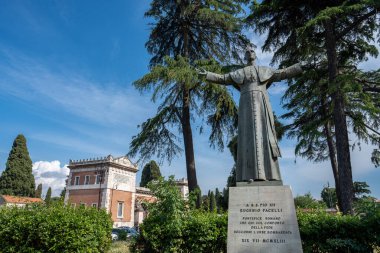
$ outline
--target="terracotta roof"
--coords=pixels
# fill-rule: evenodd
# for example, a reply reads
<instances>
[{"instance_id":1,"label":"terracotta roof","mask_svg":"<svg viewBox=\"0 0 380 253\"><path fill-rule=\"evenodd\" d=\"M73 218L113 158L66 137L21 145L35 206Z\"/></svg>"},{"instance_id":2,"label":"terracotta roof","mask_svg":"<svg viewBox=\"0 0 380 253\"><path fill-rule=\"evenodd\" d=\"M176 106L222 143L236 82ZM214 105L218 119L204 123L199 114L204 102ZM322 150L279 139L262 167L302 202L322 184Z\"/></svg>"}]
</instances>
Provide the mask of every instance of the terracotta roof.
<instances>
[{"instance_id":1,"label":"terracotta roof","mask_svg":"<svg viewBox=\"0 0 380 253\"><path fill-rule=\"evenodd\" d=\"M152 196L146 196L136 195L136 202L147 202L152 203L156 201L157 199L156 197Z\"/></svg>"},{"instance_id":2,"label":"terracotta roof","mask_svg":"<svg viewBox=\"0 0 380 253\"><path fill-rule=\"evenodd\" d=\"M38 203L42 202L44 201L40 198L23 197L7 195L1 195L5 202L10 203L21 204Z\"/></svg>"}]
</instances>

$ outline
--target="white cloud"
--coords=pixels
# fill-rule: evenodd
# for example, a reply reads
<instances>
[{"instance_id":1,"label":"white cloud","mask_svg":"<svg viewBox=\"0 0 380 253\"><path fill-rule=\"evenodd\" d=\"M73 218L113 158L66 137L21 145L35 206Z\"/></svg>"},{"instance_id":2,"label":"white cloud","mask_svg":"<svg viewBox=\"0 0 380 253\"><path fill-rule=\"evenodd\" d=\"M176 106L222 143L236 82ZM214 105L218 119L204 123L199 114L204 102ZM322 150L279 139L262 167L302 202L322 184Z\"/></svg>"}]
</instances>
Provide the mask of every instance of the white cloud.
<instances>
[{"instance_id":1,"label":"white cloud","mask_svg":"<svg viewBox=\"0 0 380 253\"><path fill-rule=\"evenodd\" d=\"M0 91L11 95L31 103L42 105L46 108L57 111L63 110L80 117L104 125L120 125L124 126L135 127L136 123L141 121L143 116L154 112L154 106L150 103L147 97L140 96L134 88L119 88L116 84L108 83L99 83L92 80L80 72L68 69L59 69L59 64L55 64L42 63L36 60L15 52L3 50L0 54L5 60L0 65ZM148 104L153 106L145 106Z\"/></svg>"},{"instance_id":2,"label":"white cloud","mask_svg":"<svg viewBox=\"0 0 380 253\"><path fill-rule=\"evenodd\" d=\"M69 168L65 165L61 167L60 161L55 160L50 162L48 161L38 161L33 164L33 173L36 182L36 186L42 182L43 188L43 195L45 195L50 186L52 190L52 196L59 196L61 192L65 186L65 181L69 172Z\"/></svg>"}]
</instances>

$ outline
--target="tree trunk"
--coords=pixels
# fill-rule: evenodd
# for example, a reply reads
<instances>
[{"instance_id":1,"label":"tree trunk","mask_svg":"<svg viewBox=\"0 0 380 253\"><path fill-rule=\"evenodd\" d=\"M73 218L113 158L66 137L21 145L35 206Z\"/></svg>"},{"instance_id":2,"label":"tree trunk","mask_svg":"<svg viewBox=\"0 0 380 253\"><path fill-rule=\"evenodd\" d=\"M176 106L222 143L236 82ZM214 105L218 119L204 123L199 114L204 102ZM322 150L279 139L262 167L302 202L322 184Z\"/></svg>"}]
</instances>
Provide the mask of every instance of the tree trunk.
<instances>
[{"instance_id":1,"label":"tree trunk","mask_svg":"<svg viewBox=\"0 0 380 253\"><path fill-rule=\"evenodd\" d=\"M186 164L188 183L190 193L198 187L196 173L194 153L192 132L190 118L190 107L189 109L190 95L189 91L185 86L183 89L183 97L182 120L182 128L185 150Z\"/></svg>"},{"instance_id":2,"label":"tree trunk","mask_svg":"<svg viewBox=\"0 0 380 253\"><path fill-rule=\"evenodd\" d=\"M335 184L335 189L337 197L339 210L342 210L341 192L340 189L339 177L338 166L336 158L336 147L333 138L332 130L332 126L330 121L327 121L324 125L324 132L326 137L326 141L327 141L330 160L331 165L333 173ZM322 110L322 114L324 115L328 115L329 113L327 102L328 94L328 88L326 85L322 85L321 89L322 91L321 102Z\"/></svg>"},{"instance_id":3,"label":"tree trunk","mask_svg":"<svg viewBox=\"0 0 380 253\"><path fill-rule=\"evenodd\" d=\"M190 92L189 87L186 87L186 84L182 84L182 117L181 121L182 125L182 130L184 142L185 150L186 166L188 182L189 191L191 192L198 188L197 178L196 173L195 161L193 143L192 131L191 127L190 114ZM184 40L183 49L183 55L188 58L188 31L185 25L183 29L183 42Z\"/></svg>"},{"instance_id":4,"label":"tree trunk","mask_svg":"<svg viewBox=\"0 0 380 253\"><path fill-rule=\"evenodd\" d=\"M328 121L325 125L325 133L328 145L330 161L333 172L334 179L335 183L335 187L338 203L339 210L342 210L342 204L340 187L339 178L338 166L336 158L336 148L334 144L332 135L331 130L331 126L329 122Z\"/></svg>"},{"instance_id":5,"label":"tree trunk","mask_svg":"<svg viewBox=\"0 0 380 253\"><path fill-rule=\"evenodd\" d=\"M333 20L325 21L325 35L328 63L329 84L333 89L332 97L334 109L333 114L335 129L337 156L339 178L339 182L341 198L341 210L344 214L348 214L352 213L353 189L352 174L349 145L348 134L345 112L345 107L342 88L340 87L340 83L336 81L338 71L337 66L336 40L334 32Z\"/></svg>"}]
</instances>

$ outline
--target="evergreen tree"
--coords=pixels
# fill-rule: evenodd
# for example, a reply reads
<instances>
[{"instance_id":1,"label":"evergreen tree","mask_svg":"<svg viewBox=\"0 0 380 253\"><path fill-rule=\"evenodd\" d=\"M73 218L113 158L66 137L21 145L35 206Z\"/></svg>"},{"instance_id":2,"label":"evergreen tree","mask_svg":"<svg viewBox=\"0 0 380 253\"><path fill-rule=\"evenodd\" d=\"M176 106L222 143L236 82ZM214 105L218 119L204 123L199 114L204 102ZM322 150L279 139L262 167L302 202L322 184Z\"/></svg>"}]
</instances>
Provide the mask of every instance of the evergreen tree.
<instances>
[{"instance_id":1,"label":"evergreen tree","mask_svg":"<svg viewBox=\"0 0 380 253\"><path fill-rule=\"evenodd\" d=\"M322 201L322 203L316 200L312 197L310 192L304 195L299 195L294 198L295 206L298 208L305 208L309 209L309 208L313 209L317 209L324 208L326 207L324 203Z\"/></svg>"},{"instance_id":2,"label":"evergreen tree","mask_svg":"<svg viewBox=\"0 0 380 253\"><path fill-rule=\"evenodd\" d=\"M47 191L45 199L45 203L46 205L50 205L52 197L51 199L51 197L52 191L50 186Z\"/></svg>"},{"instance_id":3,"label":"evergreen tree","mask_svg":"<svg viewBox=\"0 0 380 253\"><path fill-rule=\"evenodd\" d=\"M222 205L223 197L218 188L216 188L215 191L215 195L216 205L217 211L219 214L222 209Z\"/></svg>"},{"instance_id":4,"label":"evergreen tree","mask_svg":"<svg viewBox=\"0 0 380 253\"><path fill-rule=\"evenodd\" d=\"M32 173L32 162L30 158L26 143L26 140L24 136L20 134L15 139L6 164L6 168L3 172L0 178L0 194L6 194L20 196L35 197L35 181L34 177Z\"/></svg>"},{"instance_id":5,"label":"evergreen tree","mask_svg":"<svg viewBox=\"0 0 380 253\"><path fill-rule=\"evenodd\" d=\"M213 191L211 191L210 196L210 209L209 207L210 212L217 212L216 199Z\"/></svg>"},{"instance_id":6,"label":"evergreen tree","mask_svg":"<svg viewBox=\"0 0 380 253\"><path fill-rule=\"evenodd\" d=\"M330 208L335 208L336 206L337 201L337 197L335 188L325 187L324 187L321 193L321 197L323 201L329 209Z\"/></svg>"},{"instance_id":7,"label":"evergreen tree","mask_svg":"<svg viewBox=\"0 0 380 253\"><path fill-rule=\"evenodd\" d=\"M198 186L196 189L197 198L196 201L196 208L201 208L202 204L202 193L200 188Z\"/></svg>"},{"instance_id":8,"label":"evergreen tree","mask_svg":"<svg viewBox=\"0 0 380 253\"><path fill-rule=\"evenodd\" d=\"M65 198L66 192L66 187L63 187L65 188L61 191L60 196L60 198L63 200Z\"/></svg>"},{"instance_id":9,"label":"evergreen tree","mask_svg":"<svg viewBox=\"0 0 380 253\"><path fill-rule=\"evenodd\" d=\"M182 138L185 152L187 176L190 192L197 188L197 179L193 143L191 119L198 115L202 115L207 118L206 123L212 127L210 139L211 146L217 146L222 149L224 135L235 131L234 125L236 121L236 107L230 94L225 87L221 87L217 85L206 85L199 80L194 68L196 60L213 58L222 63L228 62L232 59L238 59L240 53L247 43L246 39L241 33L241 21L235 16L242 11L239 1L182 0L172 1L153 0L150 8L144 15L154 20L152 30L146 46L152 57L150 63L152 67L151 72L133 84L141 91L153 90L152 101L161 100L161 104L155 117L149 119L141 125L141 132L133 138L130 148L130 156L139 153L141 157L147 158L153 155L170 160L183 149L177 144ZM173 130L178 129L183 138L178 137Z\"/></svg>"},{"instance_id":10,"label":"evergreen tree","mask_svg":"<svg viewBox=\"0 0 380 253\"><path fill-rule=\"evenodd\" d=\"M36 191L35 192L35 197L37 198L41 198L42 192L42 184L40 183L37 187Z\"/></svg>"},{"instance_id":11,"label":"evergreen tree","mask_svg":"<svg viewBox=\"0 0 380 253\"><path fill-rule=\"evenodd\" d=\"M287 66L300 60L312 60L314 67L298 78L296 84L291 84L286 97L290 102L286 105L292 112L286 116L295 118L295 122L292 126L293 134L299 141L296 151L315 161L330 158L336 185L339 204L343 213L347 214L352 212L353 187L348 132L349 124L360 141L371 142L376 145L380 146L380 134L376 129L379 124L379 80L376 76L376 72L366 73L357 69L357 64L361 61L365 60L367 55L377 56L376 46L369 44L374 40L375 32L379 27L378 16L380 5L378 1L357 0L353 1L289 1L265 0L260 4L252 4L252 13L247 20L261 33L268 32L263 50L275 50L273 62L279 61L281 66ZM373 162L379 161L379 148L373 151Z\"/></svg>"},{"instance_id":12,"label":"evergreen tree","mask_svg":"<svg viewBox=\"0 0 380 253\"><path fill-rule=\"evenodd\" d=\"M369 197L364 194L370 194L371 192L369 188L369 185L365 182L360 182L356 181L353 183L354 187L354 200L358 200L358 199L367 197Z\"/></svg>"},{"instance_id":13,"label":"evergreen tree","mask_svg":"<svg viewBox=\"0 0 380 253\"><path fill-rule=\"evenodd\" d=\"M153 180L158 180L161 176L160 168L154 160L152 160L144 166L141 177L140 186L142 187L146 187L149 182Z\"/></svg>"},{"instance_id":14,"label":"evergreen tree","mask_svg":"<svg viewBox=\"0 0 380 253\"><path fill-rule=\"evenodd\" d=\"M204 195L203 197L202 195L202 208L203 210L208 212L209 210L210 212L210 199L208 195Z\"/></svg>"}]
</instances>

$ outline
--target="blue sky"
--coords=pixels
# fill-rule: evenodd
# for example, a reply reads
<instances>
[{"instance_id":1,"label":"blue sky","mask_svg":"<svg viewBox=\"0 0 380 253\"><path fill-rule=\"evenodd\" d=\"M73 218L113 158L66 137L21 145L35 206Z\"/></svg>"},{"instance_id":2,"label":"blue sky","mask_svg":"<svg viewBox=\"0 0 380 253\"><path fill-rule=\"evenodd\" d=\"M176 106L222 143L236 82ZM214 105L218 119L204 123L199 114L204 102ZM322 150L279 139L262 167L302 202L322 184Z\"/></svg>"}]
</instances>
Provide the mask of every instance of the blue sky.
<instances>
[{"instance_id":1,"label":"blue sky","mask_svg":"<svg viewBox=\"0 0 380 253\"><path fill-rule=\"evenodd\" d=\"M68 170L65 166L70 159L84 159L111 154L117 156L126 154L132 137L138 133L137 125L156 113L156 105L150 101L150 94L140 94L130 85L148 71L149 56L144 45L148 38L150 30L147 19L142 16L150 4L148 0L130 1L115 0L111 2L103 1L8 1L0 0L0 105L0 112L2 116L0 127L0 173L5 167L6 160L14 139L21 132L27 137L29 151L34 164L34 172L37 183L43 182L45 190L51 185L56 196L64 186L64 180ZM294 141L284 139L281 143L283 157L280 163L284 183L291 185L295 195L310 192L318 198L323 187L328 181L333 184L331 169L328 163L313 164L302 159L294 157ZM198 135L199 122L194 122L193 128L198 182L204 192L216 187L223 188L233 163L232 158L228 151L220 152L209 147L207 133ZM380 177L380 170L374 168L369 159L371 147L363 146L361 152L355 150L352 156L354 181L368 181L374 196L380 198L380 187L377 182ZM174 174L177 178L186 177L184 158L182 154L170 164L164 163L161 167L162 173L166 176ZM283 113L279 101L285 88L285 84L276 84L270 91L272 103L277 114ZM258 52L259 64L267 65L271 58L271 54ZM361 66L368 69L379 67L379 60L371 59ZM253 42L258 45L262 42L261 38L248 32Z\"/></svg>"}]
</instances>

